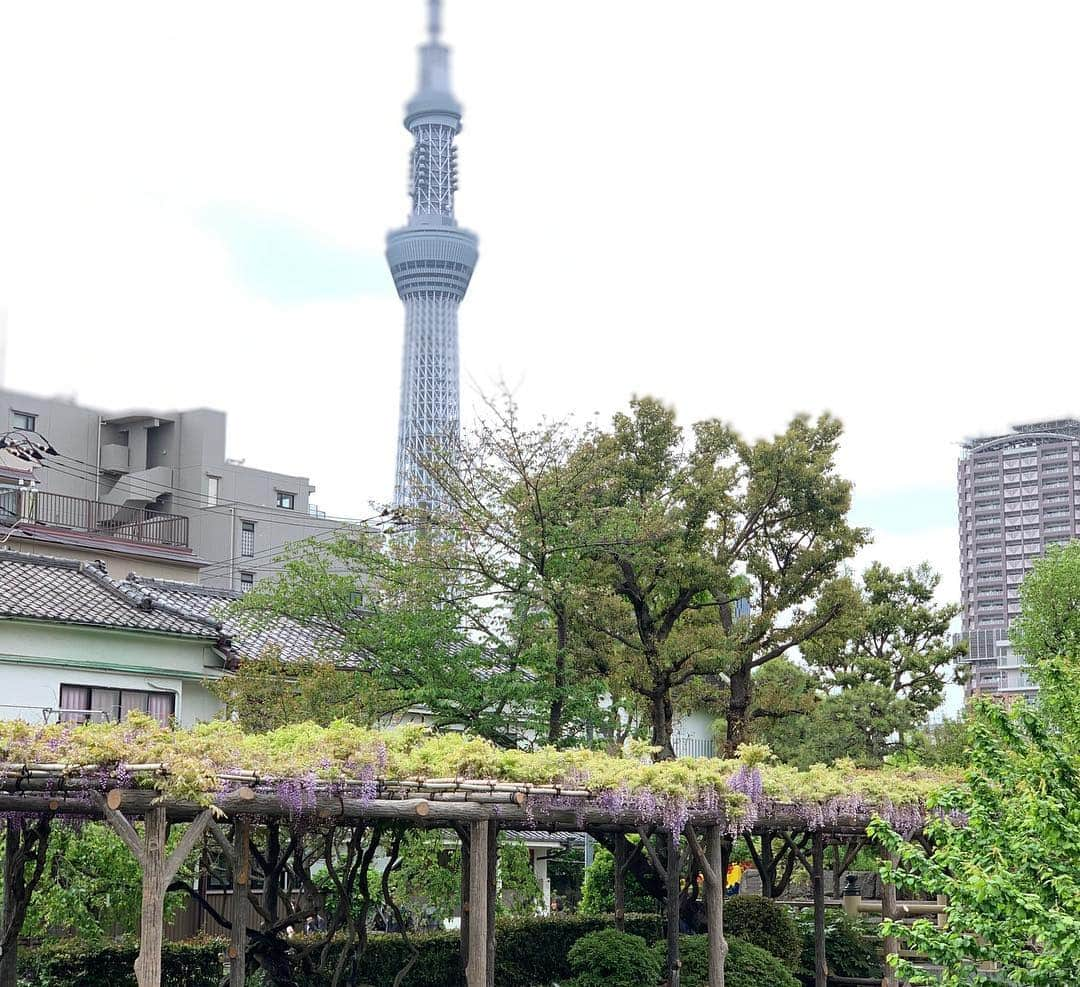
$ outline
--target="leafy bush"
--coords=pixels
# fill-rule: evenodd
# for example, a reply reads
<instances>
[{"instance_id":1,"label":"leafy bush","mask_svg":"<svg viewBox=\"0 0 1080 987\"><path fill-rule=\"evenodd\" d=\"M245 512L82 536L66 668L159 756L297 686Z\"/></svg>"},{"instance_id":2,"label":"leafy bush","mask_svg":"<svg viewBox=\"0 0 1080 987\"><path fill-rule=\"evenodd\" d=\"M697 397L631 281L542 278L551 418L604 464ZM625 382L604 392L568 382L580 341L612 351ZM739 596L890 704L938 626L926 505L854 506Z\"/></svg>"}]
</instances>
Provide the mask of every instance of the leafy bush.
<instances>
[{"instance_id":1,"label":"leafy bush","mask_svg":"<svg viewBox=\"0 0 1080 987\"><path fill-rule=\"evenodd\" d=\"M726 900L724 911L724 926L726 934L763 949L778 959L790 970L796 971L800 969L803 947L802 936L788 909L772 900L758 896L740 895Z\"/></svg>"},{"instance_id":2,"label":"leafy bush","mask_svg":"<svg viewBox=\"0 0 1080 987\"><path fill-rule=\"evenodd\" d=\"M732 937L728 942L729 950L725 964L725 987L799 987L799 983L778 959L759 947ZM708 937L704 935L680 936L680 953L682 964L680 981L682 987L706 987L708 980ZM666 943L658 942L653 948L662 968L666 955ZM645 985L646 981L640 981L641 987Z\"/></svg>"},{"instance_id":3,"label":"leafy bush","mask_svg":"<svg viewBox=\"0 0 1080 987\"><path fill-rule=\"evenodd\" d=\"M496 987L546 987L554 982L565 984L574 976L567 956L574 944L586 935L611 928L612 917L557 916L549 918L501 917L497 919L496 960ZM460 967L460 941L458 932L410 934L410 941L419 949L420 957L403 982L403 987L459 987L463 983ZM359 964L359 982L379 985L392 984L396 975L409 959L409 949L399 935L374 933L369 936L368 947ZM626 930L651 942L663 935L659 916L626 916ZM313 974L297 978L298 987L323 987L325 978ZM296 937L292 942L297 946L312 942L309 937Z\"/></svg>"},{"instance_id":4,"label":"leafy bush","mask_svg":"<svg viewBox=\"0 0 1080 987\"><path fill-rule=\"evenodd\" d=\"M826 959L830 973L840 976L876 978L883 976L883 968L878 952L878 938L875 929L864 922L852 919L842 912L829 912L826 917ZM801 973L804 979L813 982L815 938L812 915L801 917L798 923L802 940L802 950Z\"/></svg>"},{"instance_id":5,"label":"leafy bush","mask_svg":"<svg viewBox=\"0 0 1080 987\"><path fill-rule=\"evenodd\" d=\"M92 945L75 940L66 940L20 953L19 987L137 987L133 966L138 950L137 944L130 940ZM180 943L166 942L163 947L162 962L162 987L217 987L222 977L222 955L226 947L225 941L220 939L199 939Z\"/></svg>"},{"instance_id":6,"label":"leafy bush","mask_svg":"<svg viewBox=\"0 0 1080 987\"><path fill-rule=\"evenodd\" d=\"M655 950L650 949L644 938L610 929L585 935L571 947L568 957L571 969L575 976L570 982L570 987L646 987L658 982L662 965L660 954Z\"/></svg>"}]
</instances>

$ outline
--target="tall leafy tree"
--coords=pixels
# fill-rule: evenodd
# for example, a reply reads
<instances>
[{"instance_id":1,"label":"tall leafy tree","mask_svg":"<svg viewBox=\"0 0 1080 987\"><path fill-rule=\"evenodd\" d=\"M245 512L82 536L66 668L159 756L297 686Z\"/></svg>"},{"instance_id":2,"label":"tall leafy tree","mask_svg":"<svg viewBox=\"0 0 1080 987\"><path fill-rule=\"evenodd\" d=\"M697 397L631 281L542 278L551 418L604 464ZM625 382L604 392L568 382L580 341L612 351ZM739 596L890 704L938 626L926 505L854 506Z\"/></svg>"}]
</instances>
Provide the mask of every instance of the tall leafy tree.
<instances>
[{"instance_id":1,"label":"tall leafy tree","mask_svg":"<svg viewBox=\"0 0 1080 987\"><path fill-rule=\"evenodd\" d=\"M464 728L508 747L525 743L546 725L548 686L529 671L526 655L491 647L491 638L481 632L503 618L492 613L490 626L484 623L494 603L477 602L476 588L446 575L455 546L421 531L408 537L391 533L349 532L330 542L308 542L286 561L279 576L261 582L236 605L254 619L284 615L327 631L314 668L323 669L327 661L348 669L354 685L356 709L371 720L392 719L421 712L435 728ZM260 676L250 678L253 693L259 692Z\"/></svg>"},{"instance_id":2,"label":"tall leafy tree","mask_svg":"<svg viewBox=\"0 0 1080 987\"><path fill-rule=\"evenodd\" d=\"M783 656L828 627L842 613L842 606L817 607L816 602L836 576L839 565L868 540L866 532L848 524L851 484L836 474L834 458L842 426L828 415L814 422L801 415L774 438L748 443L729 426L713 419L693 425L690 438L677 423L673 409L652 398L637 398L628 413L615 416L611 428L587 439L575 458L597 463L595 483L577 521L583 530L602 532L599 545L586 554L584 619L616 645L610 677L641 697L648 710L652 741L662 757L673 757L672 732L678 691L699 677L725 677L729 684L726 744L731 751L748 738L754 671ZM750 605L749 615L737 616L742 600Z\"/></svg>"},{"instance_id":3,"label":"tall leafy tree","mask_svg":"<svg viewBox=\"0 0 1080 987\"><path fill-rule=\"evenodd\" d=\"M903 746L907 734L942 704L946 684L965 680L960 660L966 652L966 642L953 640L949 628L960 607L934 601L942 577L926 564L897 571L877 562L867 567L860 582L838 581L820 604L826 608L839 601L844 615L802 646L803 657L833 694L827 702L836 720L850 724L865 757L878 760L897 745Z\"/></svg>"}]
</instances>

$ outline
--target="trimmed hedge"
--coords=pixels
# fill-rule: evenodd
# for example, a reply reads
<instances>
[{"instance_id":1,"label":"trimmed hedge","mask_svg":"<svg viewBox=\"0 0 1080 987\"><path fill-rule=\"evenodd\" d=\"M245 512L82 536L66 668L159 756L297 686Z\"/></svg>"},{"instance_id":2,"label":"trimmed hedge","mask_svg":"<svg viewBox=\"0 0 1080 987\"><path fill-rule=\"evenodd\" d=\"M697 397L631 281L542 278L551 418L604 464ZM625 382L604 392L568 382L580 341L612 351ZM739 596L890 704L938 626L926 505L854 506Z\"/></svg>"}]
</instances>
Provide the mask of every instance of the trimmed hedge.
<instances>
[{"instance_id":1,"label":"trimmed hedge","mask_svg":"<svg viewBox=\"0 0 1080 987\"><path fill-rule=\"evenodd\" d=\"M778 959L791 971L798 972L802 966L803 948L803 937L793 917L787 908L773 900L758 896L741 895L728 898L724 904L724 928L726 934L749 943L765 950Z\"/></svg>"},{"instance_id":2,"label":"trimmed hedge","mask_svg":"<svg viewBox=\"0 0 1080 987\"><path fill-rule=\"evenodd\" d=\"M800 987L799 982L777 958L763 949L736 938L728 939L729 950L725 964L725 987ZM708 987L708 937L704 935L680 936L680 955L682 963L680 978L681 987ZM666 943L660 942L653 949L663 965L666 955ZM643 986L646 981L638 981Z\"/></svg>"},{"instance_id":3,"label":"trimmed hedge","mask_svg":"<svg viewBox=\"0 0 1080 987\"><path fill-rule=\"evenodd\" d=\"M552 982L567 983L575 975L571 959L576 943L597 933L613 932L610 917L559 916L548 918L500 918L497 923L496 987L548 987ZM133 966L138 944L128 941L98 945L69 941L24 951L20 954L20 987L136 987ZM163 987L216 987L220 982L225 941L218 938L166 944L163 953ZM404 987L460 987L462 983L459 937L456 932L410 935L421 956L404 982ZM797 987L797 983L775 957L751 944L732 938L726 967L728 987ZM360 963L359 982L377 985L391 984L411 953L399 935L373 933ZM686 935L679 940L683 951L683 987L703 987L707 980L707 937ZM654 944L649 954L662 964L664 955L663 928L659 915L626 916L626 932ZM324 987L325 977L297 977L297 987ZM636 986L648 987L649 963L637 968Z\"/></svg>"},{"instance_id":4,"label":"trimmed hedge","mask_svg":"<svg viewBox=\"0 0 1080 987\"><path fill-rule=\"evenodd\" d=\"M663 962L660 954L649 947L644 938L610 929L590 933L577 941L570 949L568 959L574 976L567 987L638 987L658 983Z\"/></svg>"},{"instance_id":5,"label":"trimmed hedge","mask_svg":"<svg viewBox=\"0 0 1080 987\"><path fill-rule=\"evenodd\" d=\"M138 944L129 940L94 945L72 939L34 949L20 951L19 966L19 987L137 987L133 966L138 950ZM163 945L162 966L162 987L217 987L222 977L222 956L227 944L223 939L202 939L179 943L168 942Z\"/></svg>"}]
</instances>

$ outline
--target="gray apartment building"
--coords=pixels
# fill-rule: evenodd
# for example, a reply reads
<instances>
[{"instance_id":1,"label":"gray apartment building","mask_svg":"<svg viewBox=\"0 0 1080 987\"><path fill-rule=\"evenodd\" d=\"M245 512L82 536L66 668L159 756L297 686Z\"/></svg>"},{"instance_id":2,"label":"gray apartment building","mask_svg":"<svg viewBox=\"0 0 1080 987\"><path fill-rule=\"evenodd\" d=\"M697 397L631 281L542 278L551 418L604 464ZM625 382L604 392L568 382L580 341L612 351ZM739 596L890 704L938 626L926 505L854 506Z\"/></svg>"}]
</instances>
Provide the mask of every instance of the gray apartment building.
<instances>
[{"instance_id":1,"label":"gray apartment building","mask_svg":"<svg viewBox=\"0 0 1080 987\"><path fill-rule=\"evenodd\" d=\"M1014 653L1008 638L1009 624L1020 612L1019 589L1023 577L1048 547L1069 542L1080 534L1080 420L1064 419L1016 426L1006 434L973 438L965 441L957 472L963 616L963 631L969 643L970 679L967 692L1012 697L1034 694L1035 688L1025 672L1023 657Z\"/></svg>"},{"instance_id":2,"label":"gray apartment building","mask_svg":"<svg viewBox=\"0 0 1080 987\"><path fill-rule=\"evenodd\" d=\"M218 588L243 590L275 568L274 559L287 544L341 528L341 523L320 516L309 501L314 489L307 478L251 468L226 458L226 415L213 410L107 412L55 398L46 398L0 389L0 434L14 429L42 434L58 452L33 470L0 452L0 543L22 550L89 561L100 559L120 578L129 571L145 577L180 579Z\"/></svg>"}]
</instances>

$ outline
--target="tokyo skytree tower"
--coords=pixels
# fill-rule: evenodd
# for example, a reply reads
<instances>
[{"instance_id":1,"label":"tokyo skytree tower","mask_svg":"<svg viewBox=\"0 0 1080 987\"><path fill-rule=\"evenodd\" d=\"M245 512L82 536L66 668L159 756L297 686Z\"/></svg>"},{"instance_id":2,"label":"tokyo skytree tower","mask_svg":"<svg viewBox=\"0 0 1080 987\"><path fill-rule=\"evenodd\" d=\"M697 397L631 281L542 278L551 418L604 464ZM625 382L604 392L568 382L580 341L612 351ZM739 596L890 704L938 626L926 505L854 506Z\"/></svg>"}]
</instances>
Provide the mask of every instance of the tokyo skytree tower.
<instances>
[{"instance_id":1,"label":"tokyo skytree tower","mask_svg":"<svg viewBox=\"0 0 1080 987\"><path fill-rule=\"evenodd\" d=\"M420 48L420 90L406 106L405 126L415 138L410 167L410 193L413 205L407 226L388 235L387 259L406 312L394 504L409 507L437 504L440 498L423 464L430 457L443 455L458 442L460 427L458 308L468 288L478 257L477 236L456 226L454 200L457 187L457 151L454 140L462 129L462 108L450 91L449 49L441 43L441 0L429 0L429 41Z\"/></svg>"}]
</instances>

